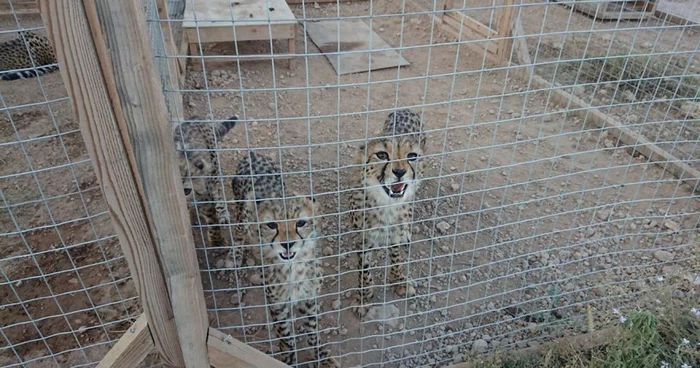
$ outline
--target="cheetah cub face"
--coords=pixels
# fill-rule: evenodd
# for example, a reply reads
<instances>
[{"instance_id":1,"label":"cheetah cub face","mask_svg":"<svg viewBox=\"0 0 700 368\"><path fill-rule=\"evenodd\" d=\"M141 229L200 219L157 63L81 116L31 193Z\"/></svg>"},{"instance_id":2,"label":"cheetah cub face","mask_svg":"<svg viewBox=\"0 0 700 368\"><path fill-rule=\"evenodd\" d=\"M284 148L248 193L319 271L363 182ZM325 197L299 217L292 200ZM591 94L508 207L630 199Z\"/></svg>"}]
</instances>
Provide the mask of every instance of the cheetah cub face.
<instances>
[{"instance_id":1,"label":"cheetah cub face","mask_svg":"<svg viewBox=\"0 0 700 368\"><path fill-rule=\"evenodd\" d=\"M421 162L419 158L423 155L425 147L425 139L420 133L421 128L419 117L413 112L401 112L397 114L391 113L386 121L383 133L385 137L378 138L369 142L366 147L361 147L360 153L364 153L364 185L374 198L385 198L387 202L395 203L410 200L415 194L420 180Z\"/></svg>"},{"instance_id":2,"label":"cheetah cub face","mask_svg":"<svg viewBox=\"0 0 700 368\"><path fill-rule=\"evenodd\" d=\"M281 199L271 199L261 200L256 202L259 224L249 225L249 233L253 238L258 237L258 244L262 245L263 255L267 264L277 264L291 262L296 259L308 259L313 256L316 237L314 215L318 210L315 199L308 197L302 197L296 194L294 198L287 199L284 204ZM253 215L255 210L251 203L248 209Z\"/></svg>"}]
</instances>

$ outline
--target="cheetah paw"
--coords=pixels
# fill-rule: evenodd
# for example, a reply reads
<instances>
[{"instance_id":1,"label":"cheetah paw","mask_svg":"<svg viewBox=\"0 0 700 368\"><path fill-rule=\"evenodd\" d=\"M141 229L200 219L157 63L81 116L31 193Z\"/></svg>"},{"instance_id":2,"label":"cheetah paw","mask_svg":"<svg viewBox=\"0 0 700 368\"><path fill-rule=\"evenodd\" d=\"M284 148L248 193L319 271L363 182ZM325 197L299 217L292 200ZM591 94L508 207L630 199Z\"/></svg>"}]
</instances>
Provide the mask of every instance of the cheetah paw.
<instances>
[{"instance_id":1,"label":"cheetah paw","mask_svg":"<svg viewBox=\"0 0 700 368\"><path fill-rule=\"evenodd\" d=\"M341 367L339 363L333 358L327 358L322 361L318 364L318 368L339 368Z\"/></svg>"},{"instance_id":2,"label":"cheetah paw","mask_svg":"<svg viewBox=\"0 0 700 368\"><path fill-rule=\"evenodd\" d=\"M416 290L411 281L408 281L405 283L400 284L395 287L395 292L399 297L404 298L408 298L412 297L416 295Z\"/></svg>"},{"instance_id":3,"label":"cheetah paw","mask_svg":"<svg viewBox=\"0 0 700 368\"><path fill-rule=\"evenodd\" d=\"M366 303L364 303L360 300L355 300L352 305L352 309L356 316L361 319L368 313L371 307L371 305Z\"/></svg>"}]
</instances>

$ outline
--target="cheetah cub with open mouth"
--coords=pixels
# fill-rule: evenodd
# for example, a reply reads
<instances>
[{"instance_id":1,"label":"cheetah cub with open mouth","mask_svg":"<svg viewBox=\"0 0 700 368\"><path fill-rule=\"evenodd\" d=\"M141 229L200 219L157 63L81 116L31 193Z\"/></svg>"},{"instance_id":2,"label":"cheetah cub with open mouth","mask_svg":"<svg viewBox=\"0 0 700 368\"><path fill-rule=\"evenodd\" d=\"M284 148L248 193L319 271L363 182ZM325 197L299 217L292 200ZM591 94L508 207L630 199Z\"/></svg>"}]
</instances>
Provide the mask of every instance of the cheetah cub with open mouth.
<instances>
[{"instance_id":1,"label":"cheetah cub with open mouth","mask_svg":"<svg viewBox=\"0 0 700 368\"><path fill-rule=\"evenodd\" d=\"M321 291L322 270L319 264L315 228L315 215L319 213L315 198L295 195L294 198L282 199L284 185L280 170L269 157L250 152L238 165L237 172L232 181L233 192L238 206L239 222L238 234L255 255L262 253L262 263L265 267L264 272L264 282L269 310L273 320L281 354L280 360L289 365L297 361L295 345L295 338L292 334L292 321L291 308L296 305L301 316L305 318L303 328L299 330L306 334L308 345L314 348L314 354L320 368L336 368L341 366L330 355L330 351L319 344L317 299Z\"/></svg>"},{"instance_id":2,"label":"cheetah cub with open mouth","mask_svg":"<svg viewBox=\"0 0 700 368\"><path fill-rule=\"evenodd\" d=\"M360 189L353 192L351 200L351 216L353 227L357 230L362 230L362 242L359 247L360 285L359 299L353 309L360 318L368 312L371 299L374 293L371 268L373 250L380 248L384 250L388 248L391 265L388 279L395 287L396 294L400 297L410 297L415 295L416 291L412 281L405 274L405 256L403 247L411 242L411 204L414 199L422 172L420 156L424 153L425 143L420 116L407 109L402 109L389 114L384 124L382 137L371 140L366 146L360 147Z\"/></svg>"}]
</instances>

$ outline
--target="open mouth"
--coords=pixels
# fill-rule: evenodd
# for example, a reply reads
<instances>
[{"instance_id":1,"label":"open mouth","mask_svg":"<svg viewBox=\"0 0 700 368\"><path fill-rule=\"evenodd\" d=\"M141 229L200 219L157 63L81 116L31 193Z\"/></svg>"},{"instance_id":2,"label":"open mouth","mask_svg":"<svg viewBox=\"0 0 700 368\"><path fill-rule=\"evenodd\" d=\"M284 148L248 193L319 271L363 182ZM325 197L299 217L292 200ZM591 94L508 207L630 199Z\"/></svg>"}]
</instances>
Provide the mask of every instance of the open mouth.
<instances>
[{"instance_id":1,"label":"open mouth","mask_svg":"<svg viewBox=\"0 0 700 368\"><path fill-rule=\"evenodd\" d=\"M283 251L279 253L280 258L283 260L291 260L296 256L296 252Z\"/></svg>"},{"instance_id":2,"label":"open mouth","mask_svg":"<svg viewBox=\"0 0 700 368\"><path fill-rule=\"evenodd\" d=\"M383 186L384 191L392 198L397 198L402 197L405 193L407 186L408 185L402 182L397 182L388 186L386 185Z\"/></svg>"}]
</instances>

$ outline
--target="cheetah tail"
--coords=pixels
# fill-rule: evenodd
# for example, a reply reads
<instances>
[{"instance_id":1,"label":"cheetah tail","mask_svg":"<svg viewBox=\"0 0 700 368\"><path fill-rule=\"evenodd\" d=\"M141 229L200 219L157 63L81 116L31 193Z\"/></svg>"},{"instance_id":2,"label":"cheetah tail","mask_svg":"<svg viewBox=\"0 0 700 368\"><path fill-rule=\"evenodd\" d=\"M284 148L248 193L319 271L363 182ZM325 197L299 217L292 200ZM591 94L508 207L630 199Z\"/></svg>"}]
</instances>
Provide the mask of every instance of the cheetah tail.
<instances>
[{"instance_id":1,"label":"cheetah tail","mask_svg":"<svg viewBox=\"0 0 700 368\"><path fill-rule=\"evenodd\" d=\"M233 115L226 120L220 123L218 128L217 131L217 136L222 137L230 131L236 124L239 119L238 115Z\"/></svg>"},{"instance_id":2,"label":"cheetah tail","mask_svg":"<svg viewBox=\"0 0 700 368\"><path fill-rule=\"evenodd\" d=\"M49 65L45 66L41 66L34 69L25 70L13 72L2 74L2 79L7 81L12 80L33 78L38 76L42 76L44 75L58 70L58 66L54 65Z\"/></svg>"}]
</instances>

